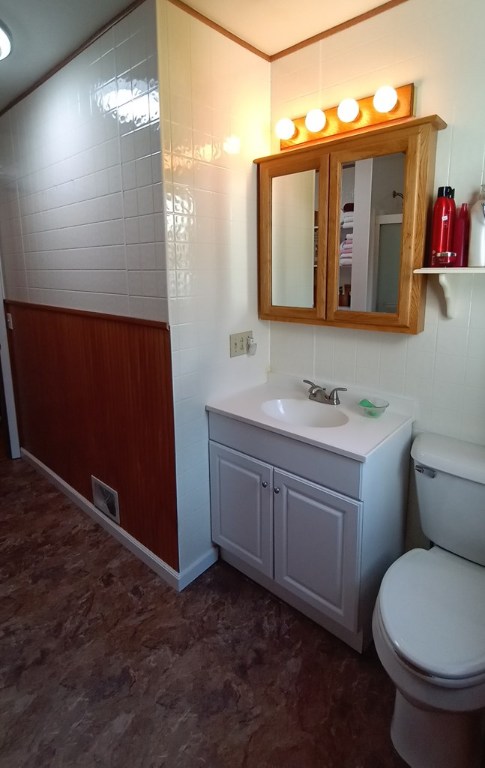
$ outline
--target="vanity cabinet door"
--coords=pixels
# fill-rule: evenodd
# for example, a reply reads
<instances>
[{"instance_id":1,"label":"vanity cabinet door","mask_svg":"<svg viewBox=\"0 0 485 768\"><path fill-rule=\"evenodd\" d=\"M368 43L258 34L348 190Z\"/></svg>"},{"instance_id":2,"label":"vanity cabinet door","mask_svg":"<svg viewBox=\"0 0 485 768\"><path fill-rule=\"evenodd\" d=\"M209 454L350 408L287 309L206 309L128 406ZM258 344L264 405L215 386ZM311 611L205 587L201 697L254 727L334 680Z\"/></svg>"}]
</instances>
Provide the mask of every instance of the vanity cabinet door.
<instances>
[{"instance_id":1,"label":"vanity cabinet door","mask_svg":"<svg viewBox=\"0 0 485 768\"><path fill-rule=\"evenodd\" d=\"M358 625L358 612L360 569L360 521L362 502L358 502L276 469L274 475L274 493L275 581L316 609L347 629L356 632Z\"/></svg>"},{"instance_id":2,"label":"vanity cabinet door","mask_svg":"<svg viewBox=\"0 0 485 768\"><path fill-rule=\"evenodd\" d=\"M265 575L273 578L273 532L271 480L272 470L270 465L213 442L210 442L211 523L213 541L240 558Z\"/></svg>"}]
</instances>

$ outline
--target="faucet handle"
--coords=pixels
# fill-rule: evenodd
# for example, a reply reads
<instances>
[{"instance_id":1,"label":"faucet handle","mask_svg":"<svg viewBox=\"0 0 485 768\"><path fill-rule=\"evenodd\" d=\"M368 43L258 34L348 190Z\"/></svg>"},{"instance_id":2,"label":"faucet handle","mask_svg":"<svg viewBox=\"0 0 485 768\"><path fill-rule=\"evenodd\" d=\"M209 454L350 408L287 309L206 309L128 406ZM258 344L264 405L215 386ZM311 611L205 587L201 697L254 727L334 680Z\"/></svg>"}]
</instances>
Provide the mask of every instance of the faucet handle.
<instances>
[{"instance_id":1,"label":"faucet handle","mask_svg":"<svg viewBox=\"0 0 485 768\"><path fill-rule=\"evenodd\" d=\"M347 388L341 387L337 387L333 389L332 389L328 396L328 398L331 402L331 403L335 405L339 405L340 404L340 400L338 396L338 392L341 391L347 391Z\"/></svg>"},{"instance_id":2,"label":"faucet handle","mask_svg":"<svg viewBox=\"0 0 485 768\"><path fill-rule=\"evenodd\" d=\"M309 393L312 395L319 390L321 390L325 391L325 388L321 387L318 385L309 380L304 379L303 382L310 385Z\"/></svg>"}]
</instances>

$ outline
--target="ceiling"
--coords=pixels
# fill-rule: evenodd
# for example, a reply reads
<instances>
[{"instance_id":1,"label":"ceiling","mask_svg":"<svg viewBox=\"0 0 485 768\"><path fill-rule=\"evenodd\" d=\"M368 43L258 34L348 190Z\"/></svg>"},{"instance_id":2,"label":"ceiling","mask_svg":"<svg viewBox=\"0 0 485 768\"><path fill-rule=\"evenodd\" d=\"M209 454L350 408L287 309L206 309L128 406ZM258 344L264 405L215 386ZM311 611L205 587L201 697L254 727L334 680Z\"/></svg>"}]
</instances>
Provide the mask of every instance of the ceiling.
<instances>
[{"instance_id":1,"label":"ceiling","mask_svg":"<svg viewBox=\"0 0 485 768\"><path fill-rule=\"evenodd\" d=\"M8 29L12 37L12 54L0 63L0 111L78 48L96 32L132 3L127 0L0 0L0 23ZM377 7L383 4L382 0L302 0L244 0L243 6L240 0L190 0L186 4L264 53L271 55Z\"/></svg>"}]
</instances>

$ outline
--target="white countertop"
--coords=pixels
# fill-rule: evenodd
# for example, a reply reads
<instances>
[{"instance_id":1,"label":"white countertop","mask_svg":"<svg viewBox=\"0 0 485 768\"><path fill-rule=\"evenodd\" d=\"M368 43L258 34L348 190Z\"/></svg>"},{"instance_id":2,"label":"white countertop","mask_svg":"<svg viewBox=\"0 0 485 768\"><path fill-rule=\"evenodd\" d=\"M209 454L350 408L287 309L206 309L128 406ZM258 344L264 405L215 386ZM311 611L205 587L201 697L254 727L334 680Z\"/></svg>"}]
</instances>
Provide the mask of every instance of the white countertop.
<instances>
[{"instance_id":1,"label":"white countertop","mask_svg":"<svg viewBox=\"0 0 485 768\"><path fill-rule=\"evenodd\" d=\"M412 425L414 418L413 414L414 402L405 398L394 398L380 393L390 404L385 413L379 418L373 418L364 414L358 404L361 399L377 394L367 390L354 387L347 392L339 392L341 405L318 404L322 408L336 408L344 413L349 419L346 424L336 427L312 427L289 424L269 416L261 409L264 401L281 398L300 398L304 399L308 397L308 386L298 379L280 376L270 376L267 382L229 396L208 402L206 406L208 411L220 414L338 453L363 462L384 441L400 429ZM323 384L329 388L336 385L329 385Z\"/></svg>"}]
</instances>

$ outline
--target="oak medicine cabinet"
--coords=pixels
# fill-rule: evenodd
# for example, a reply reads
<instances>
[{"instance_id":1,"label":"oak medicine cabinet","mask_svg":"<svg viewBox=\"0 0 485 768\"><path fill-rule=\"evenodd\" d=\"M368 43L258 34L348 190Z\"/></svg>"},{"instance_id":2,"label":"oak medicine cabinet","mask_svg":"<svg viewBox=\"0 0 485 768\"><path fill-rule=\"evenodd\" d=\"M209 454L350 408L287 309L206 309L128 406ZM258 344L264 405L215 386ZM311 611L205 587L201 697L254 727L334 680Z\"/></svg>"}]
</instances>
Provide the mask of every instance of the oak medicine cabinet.
<instances>
[{"instance_id":1,"label":"oak medicine cabinet","mask_svg":"<svg viewBox=\"0 0 485 768\"><path fill-rule=\"evenodd\" d=\"M423 266L427 221L434 180L434 163L437 131L447 126L437 115L417 119L412 118L349 136L328 139L316 144L283 151L279 154L254 160L258 167L258 204L259 316L264 319L338 326L369 330L416 334L423 329L425 292L422 276L413 274L414 270Z\"/></svg>"}]
</instances>

